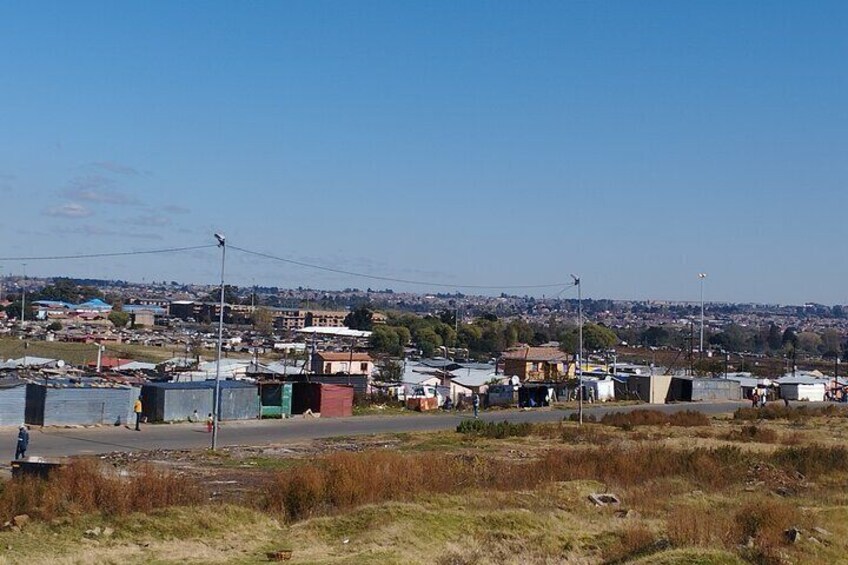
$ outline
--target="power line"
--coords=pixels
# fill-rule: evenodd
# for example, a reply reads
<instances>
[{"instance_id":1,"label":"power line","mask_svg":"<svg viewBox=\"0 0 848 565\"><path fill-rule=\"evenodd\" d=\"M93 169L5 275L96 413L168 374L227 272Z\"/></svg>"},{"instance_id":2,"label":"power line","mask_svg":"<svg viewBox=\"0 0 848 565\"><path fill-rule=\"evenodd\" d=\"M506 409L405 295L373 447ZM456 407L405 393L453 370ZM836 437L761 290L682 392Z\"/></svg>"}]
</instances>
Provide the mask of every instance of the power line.
<instances>
[{"instance_id":1,"label":"power line","mask_svg":"<svg viewBox=\"0 0 848 565\"><path fill-rule=\"evenodd\" d=\"M417 285L448 288L513 290L518 289L536 289L569 286L574 286L570 283L560 283L529 285L476 285L454 284L397 278L350 271L285 258L261 252L253 251L228 244L228 248L247 254L298 266L345 275L374 280Z\"/></svg>"},{"instance_id":2,"label":"power line","mask_svg":"<svg viewBox=\"0 0 848 565\"><path fill-rule=\"evenodd\" d=\"M0 261L29 261L79 259L99 258L103 258L123 256L144 255L178 252L196 250L217 247L213 244L203 245L145 250L118 252L67 255L43 256L0 257Z\"/></svg>"}]
</instances>

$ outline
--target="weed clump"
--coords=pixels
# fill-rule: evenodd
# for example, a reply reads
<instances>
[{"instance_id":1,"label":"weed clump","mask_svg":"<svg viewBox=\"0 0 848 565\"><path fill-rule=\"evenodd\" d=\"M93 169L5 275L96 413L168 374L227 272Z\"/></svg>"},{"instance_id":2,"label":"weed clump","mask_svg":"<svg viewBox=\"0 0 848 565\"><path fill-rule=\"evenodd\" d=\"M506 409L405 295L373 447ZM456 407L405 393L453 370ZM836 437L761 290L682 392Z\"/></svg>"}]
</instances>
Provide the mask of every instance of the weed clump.
<instances>
[{"instance_id":1,"label":"weed clump","mask_svg":"<svg viewBox=\"0 0 848 565\"><path fill-rule=\"evenodd\" d=\"M457 426L456 431L464 434L480 436L493 439L503 439L511 437L524 437L530 435L534 429L533 425L529 423L513 423L506 421L496 423L476 420L464 420Z\"/></svg>"},{"instance_id":2,"label":"weed clump","mask_svg":"<svg viewBox=\"0 0 848 565\"><path fill-rule=\"evenodd\" d=\"M666 425L684 427L701 427L710 425L710 418L698 411L689 410L667 414L656 410L634 410L630 412L617 412L606 414L601 418L600 423L628 430L638 426L651 426Z\"/></svg>"},{"instance_id":3,"label":"weed clump","mask_svg":"<svg viewBox=\"0 0 848 565\"><path fill-rule=\"evenodd\" d=\"M812 418L821 417L848 417L848 411L835 405L831 404L823 406L801 406L795 407L778 404L773 403L761 408L754 408L746 407L740 408L735 411L733 416L735 420L757 421L758 420L786 420L792 422L801 422Z\"/></svg>"},{"instance_id":4,"label":"weed clump","mask_svg":"<svg viewBox=\"0 0 848 565\"><path fill-rule=\"evenodd\" d=\"M61 516L86 514L123 515L133 512L148 512L164 507L196 504L204 499L203 493L197 484L151 466L140 466L126 476L106 474L95 460L77 460L57 470L47 479L21 477L5 482L0 490L0 519L7 520L17 514L25 513L37 518L48 520Z\"/></svg>"},{"instance_id":5,"label":"weed clump","mask_svg":"<svg viewBox=\"0 0 848 565\"><path fill-rule=\"evenodd\" d=\"M768 443L777 443L779 436L775 430L755 425L746 425L737 430L732 430L723 436L723 438L730 441Z\"/></svg>"}]
</instances>

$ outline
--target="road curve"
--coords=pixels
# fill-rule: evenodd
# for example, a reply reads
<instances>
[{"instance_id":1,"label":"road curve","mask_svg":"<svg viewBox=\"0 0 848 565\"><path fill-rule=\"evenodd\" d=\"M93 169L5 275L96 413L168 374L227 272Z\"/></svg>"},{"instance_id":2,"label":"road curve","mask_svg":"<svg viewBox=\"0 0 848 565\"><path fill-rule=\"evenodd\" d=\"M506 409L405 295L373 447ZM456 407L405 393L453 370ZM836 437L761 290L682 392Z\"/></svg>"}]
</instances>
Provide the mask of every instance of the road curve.
<instances>
[{"instance_id":1,"label":"road curve","mask_svg":"<svg viewBox=\"0 0 848 565\"><path fill-rule=\"evenodd\" d=\"M250 446L283 445L289 442L332 437L443 430L455 428L458 423L471 417L469 413L435 413L386 416L359 416L332 419L308 418L236 422L226 422L220 427L219 446ZM206 433L204 424L171 424L143 425L140 432L122 427L106 427L73 429L32 427L29 456L53 457L160 449L175 450L202 449L210 446L210 434ZM585 408L587 414L601 415L608 412L649 408L667 412L695 410L711 415L731 412L747 403L737 402L695 403L664 405L594 406ZM536 422L555 422L571 414L574 410L535 409L531 410L508 410L480 413L484 421ZM7 428L0 431L0 446L7 446L10 460L14 452L17 429Z\"/></svg>"}]
</instances>

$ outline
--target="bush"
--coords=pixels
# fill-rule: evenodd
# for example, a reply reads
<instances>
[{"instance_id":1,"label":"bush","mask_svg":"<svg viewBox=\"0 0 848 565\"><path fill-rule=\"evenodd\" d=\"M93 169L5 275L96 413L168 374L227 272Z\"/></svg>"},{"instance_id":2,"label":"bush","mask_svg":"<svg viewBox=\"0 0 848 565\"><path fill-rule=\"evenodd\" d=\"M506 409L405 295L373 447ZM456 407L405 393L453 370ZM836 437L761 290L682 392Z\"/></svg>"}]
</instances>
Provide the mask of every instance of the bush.
<instances>
[{"instance_id":1,"label":"bush","mask_svg":"<svg viewBox=\"0 0 848 565\"><path fill-rule=\"evenodd\" d=\"M106 515L121 515L133 512L148 512L158 508L179 505L195 504L204 500L203 492L195 483L170 473L157 470L150 466L142 466L134 469L125 477L104 474L98 463L91 460L77 460L57 470L47 479L20 477L4 483L0 495L0 519L7 520L17 514L26 513L34 517L48 520L59 516L98 513Z\"/></svg>"},{"instance_id":2,"label":"bush","mask_svg":"<svg viewBox=\"0 0 848 565\"><path fill-rule=\"evenodd\" d=\"M598 421L596 416L593 414L588 414L584 413L583 419L584 423L595 423ZM579 413L572 413L568 416L568 420L572 422L579 422Z\"/></svg>"},{"instance_id":3,"label":"bush","mask_svg":"<svg viewBox=\"0 0 848 565\"><path fill-rule=\"evenodd\" d=\"M753 547L751 553L751 561L762 563L782 563L780 548L787 544L786 530L799 525L800 513L796 506L785 501L766 498L748 502L738 509L734 516L738 543L746 543L749 538L753 540Z\"/></svg>"},{"instance_id":4,"label":"bush","mask_svg":"<svg viewBox=\"0 0 848 565\"><path fill-rule=\"evenodd\" d=\"M646 526L639 524L630 525L620 532L615 544L614 544L604 552L607 562L623 562L650 553L655 550L657 544L655 535Z\"/></svg>"},{"instance_id":5,"label":"bush","mask_svg":"<svg viewBox=\"0 0 848 565\"><path fill-rule=\"evenodd\" d=\"M751 421L762 420L787 420L791 422L797 422L817 417L844 417L848 416L848 411L833 404L822 406L801 406L795 407L778 404L770 404L762 408L755 408L745 407L737 409L734 413L734 419Z\"/></svg>"},{"instance_id":6,"label":"bush","mask_svg":"<svg viewBox=\"0 0 848 565\"><path fill-rule=\"evenodd\" d=\"M656 410L641 409L628 412L617 412L606 414L599 420L602 424L614 426L624 429L631 429L636 426L657 425L666 425L688 427L710 426L710 418L698 411L689 410L667 414Z\"/></svg>"},{"instance_id":7,"label":"bush","mask_svg":"<svg viewBox=\"0 0 848 565\"><path fill-rule=\"evenodd\" d=\"M788 447L779 449L774 452L771 458L774 464L787 470L800 473L807 477L817 477L828 473L848 471L848 450L844 447L829 447L818 445L813 445L802 447Z\"/></svg>"},{"instance_id":8,"label":"bush","mask_svg":"<svg viewBox=\"0 0 848 565\"><path fill-rule=\"evenodd\" d=\"M774 430L767 428L759 427L755 425L746 425L737 430L732 430L725 435L724 439L731 441L767 443L776 443L778 440L778 433Z\"/></svg>"},{"instance_id":9,"label":"bush","mask_svg":"<svg viewBox=\"0 0 848 565\"><path fill-rule=\"evenodd\" d=\"M464 420L457 426L456 431L459 433L475 435L495 439L504 439L510 437L524 437L530 434L534 430L534 426L529 423L513 423L506 421L497 423L493 422L485 422L476 420Z\"/></svg>"}]
</instances>

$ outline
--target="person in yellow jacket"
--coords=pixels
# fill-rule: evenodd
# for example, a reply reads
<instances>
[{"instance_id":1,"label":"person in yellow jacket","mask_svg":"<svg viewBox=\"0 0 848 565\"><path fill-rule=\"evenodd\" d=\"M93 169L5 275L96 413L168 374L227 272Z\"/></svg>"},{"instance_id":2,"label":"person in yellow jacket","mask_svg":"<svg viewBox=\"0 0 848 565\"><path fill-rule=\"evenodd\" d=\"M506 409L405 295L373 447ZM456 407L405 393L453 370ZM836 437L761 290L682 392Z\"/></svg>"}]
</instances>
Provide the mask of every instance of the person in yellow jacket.
<instances>
[{"instance_id":1,"label":"person in yellow jacket","mask_svg":"<svg viewBox=\"0 0 848 565\"><path fill-rule=\"evenodd\" d=\"M140 423L142 415L142 411L143 411L141 399L139 396L134 403L134 412L136 417L136 421L135 430L140 432Z\"/></svg>"}]
</instances>

